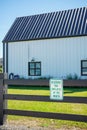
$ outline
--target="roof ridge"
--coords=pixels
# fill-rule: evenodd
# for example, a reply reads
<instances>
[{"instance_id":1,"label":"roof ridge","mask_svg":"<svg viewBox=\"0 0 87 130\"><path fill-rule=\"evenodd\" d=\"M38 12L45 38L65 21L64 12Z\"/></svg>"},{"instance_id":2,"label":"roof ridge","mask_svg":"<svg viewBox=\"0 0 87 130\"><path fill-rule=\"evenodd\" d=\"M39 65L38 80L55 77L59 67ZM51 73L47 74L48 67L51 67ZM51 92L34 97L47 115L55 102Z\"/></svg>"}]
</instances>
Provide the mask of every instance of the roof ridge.
<instances>
[{"instance_id":1,"label":"roof ridge","mask_svg":"<svg viewBox=\"0 0 87 130\"><path fill-rule=\"evenodd\" d=\"M45 15L48 14L61 12L73 10L84 8L86 8L87 10L87 7L77 7L79 8L75 8L62 10L57 11L49 12L38 14L34 14L26 16L20 16L15 18L21 18L33 16Z\"/></svg>"}]
</instances>

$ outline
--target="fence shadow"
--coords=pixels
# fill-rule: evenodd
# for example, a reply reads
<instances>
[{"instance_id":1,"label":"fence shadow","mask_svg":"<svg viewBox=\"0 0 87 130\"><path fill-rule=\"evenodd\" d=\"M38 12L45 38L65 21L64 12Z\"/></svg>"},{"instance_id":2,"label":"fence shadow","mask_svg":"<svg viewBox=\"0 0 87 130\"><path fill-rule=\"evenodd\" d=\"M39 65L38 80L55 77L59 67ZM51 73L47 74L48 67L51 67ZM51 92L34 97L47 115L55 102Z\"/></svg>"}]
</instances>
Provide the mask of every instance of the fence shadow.
<instances>
[{"instance_id":1,"label":"fence shadow","mask_svg":"<svg viewBox=\"0 0 87 130\"><path fill-rule=\"evenodd\" d=\"M65 88L64 90L64 94L66 94L78 92L83 92L87 91L87 88L81 88L83 87L77 88L73 87L75 88L70 87L72 88Z\"/></svg>"},{"instance_id":2,"label":"fence shadow","mask_svg":"<svg viewBox=\"0 0 87 130\"><path fill-rule=\"evenodd\" d=\"M23 86L16 85L12 86L14 85L9 85L8 88L11 89L15 89L28 90L49 90L49 86L27 86L23 85Z\"/></svg>"},{"instance_id":3,"label":"fence shadow","mask_svg":"<svg viewBox=\"0 0 87 130\"><path fill-rule=\"evenodd\" d=\"M27 90L48 90L49 91L50 90L49 86L23 86L25 85L21 86L16 85L12 86L14 85L9 85L8 88L10 89L14 89ZM79 87L74 88L76 87L65 87L64 90L64 94L68 94L78 92L83 92L87 91L87 88Z\"/></svg>"}]
</instances>

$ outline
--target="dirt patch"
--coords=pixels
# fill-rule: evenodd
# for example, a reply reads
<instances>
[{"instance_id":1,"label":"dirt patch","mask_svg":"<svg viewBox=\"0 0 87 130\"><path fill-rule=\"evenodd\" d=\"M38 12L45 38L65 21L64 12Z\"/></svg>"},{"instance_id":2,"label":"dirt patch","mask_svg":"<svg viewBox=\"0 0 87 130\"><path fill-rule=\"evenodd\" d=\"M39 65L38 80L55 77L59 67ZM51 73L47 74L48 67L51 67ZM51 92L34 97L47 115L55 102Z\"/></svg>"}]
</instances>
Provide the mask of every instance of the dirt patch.
<instances>
[{"instance_id":1,"label":"dirt patch","mask_svg":"<svg viewBox=\"0 0 87 130\"><path fill-rule=\"evenodd\" d=\"M2 126L0 126L0 130L87 130L87 129L78 128L76 127L72 127L68 128L68 126L62 126L61 128L57 128L53 125L49 126L40 126L40 125L36 119L35 121L33 120L27 122L24 120L21 121L23 122L17 121L12 121L14 120L10 121L6 123Z\"/></svg>"},{"instance_id":2,"label":"dirt patch","mask_svg":"<svg viewBox=\"0 0 87 130\"><path fill-rule=\"evenodd\" d=\"M7 124L2 126L1 125L0 130L83 130L79 128L74 127L70 128L68 128L64 127L64 126L58 129L59 128L49 127L45 128L47 127L37 127L39 126L35 127L29 127L22 125L14 126L16 125L9 125ZM87 129L82 129L84 130L85 130Z\"/></svg>"},{"instance_id":3,"label":"dirt patch","mask_svg":"<svg viewBox=\"0 0 87 130\"><path fill-rule=\"evenodd\" d=\"M87 128L81 128L83 127L79 128L79 126L69 125L71 124L67 125L69 124L64 124L64 122L61 126L59 122L59 124L52 119L48 120L44 119L33 118L29 118L25 117L27 118L15 119L17 120L13 119L9 119L11 120L7 119L6 123L2 126L0 126L0 130L87 130Z\"/></svg>"}]
</instances>

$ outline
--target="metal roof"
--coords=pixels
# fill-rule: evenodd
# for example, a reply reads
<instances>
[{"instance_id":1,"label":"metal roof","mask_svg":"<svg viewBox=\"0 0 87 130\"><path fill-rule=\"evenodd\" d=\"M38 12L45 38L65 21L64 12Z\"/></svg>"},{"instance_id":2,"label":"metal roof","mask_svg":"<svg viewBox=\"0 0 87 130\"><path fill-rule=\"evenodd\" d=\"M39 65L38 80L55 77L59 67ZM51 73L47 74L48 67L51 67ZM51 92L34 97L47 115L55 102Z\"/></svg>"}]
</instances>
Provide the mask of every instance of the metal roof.
<instances>
[{"instance_id":1,"label":"metal roof","mask_svg":"<svg viewBox=\"0 0 87 130\"><path fill-rule=\"evenodd\" d=\"M20 41L38 39L55 38L61 37L78 36L83 35L87 35L87 7L82 7L84 8L80 8L68 10L55 12L42 14L29 16L24 17L20 17L16 18L16 19L8 32L3 41L3 42Z\"/></svg>"}]
</instances>

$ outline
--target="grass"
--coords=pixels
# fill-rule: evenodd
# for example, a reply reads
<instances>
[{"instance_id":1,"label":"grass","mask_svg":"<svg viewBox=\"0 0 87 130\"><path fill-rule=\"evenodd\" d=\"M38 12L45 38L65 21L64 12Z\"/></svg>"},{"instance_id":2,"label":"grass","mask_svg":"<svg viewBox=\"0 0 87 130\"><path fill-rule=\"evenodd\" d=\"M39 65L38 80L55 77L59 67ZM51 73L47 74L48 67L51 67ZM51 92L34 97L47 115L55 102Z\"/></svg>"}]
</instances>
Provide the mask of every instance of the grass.
<instances>
[{"instance_id":1,"label":"grass","mask_svg":"<svg viewBox=\"0 0 87 130\"><path fill-rule=\"evenodd\" d=\"M36 111L49 112L62 113L66 113L70 114L70 113L74 114L87 115L87 104L82 104L66 103L44 102L28 101L18 101L14 100L14 101L9 100L8 103L8 108L12 109L21 110L29 110ZM11 120L19 120L21 121L25 119L26 121L26 122L30 120L33 120L39 122L39 125L47 127L51 125L58 127L65 126L70 127L74 126L82 128L87 128L87 124L83 122L67 121L58 120L48 119L44 119L43 117L43 119L27 117L13 116L8 116L8 120L10 121ZM33 95L50 95L49 88L47 87L37 87L31 86L33 87L14 86L16 87L13 86L9 87L8 92L8 93L12 94L16 94ZM76 96L87 97L87 88L65 88L64 91L64 96Z\"/></svg>"},{"instance_id":2,"label":"grass","mask_svg":"<svg viewBox=\"0 0 87 130\"><path fill-rule=\"evenodd\" d=\"M2 67L0 65L0 73L2 73Z\"/></svg>"}]
</instances>

